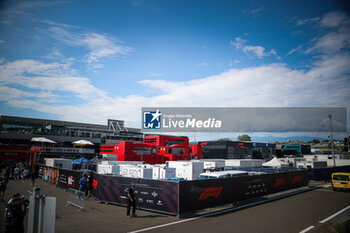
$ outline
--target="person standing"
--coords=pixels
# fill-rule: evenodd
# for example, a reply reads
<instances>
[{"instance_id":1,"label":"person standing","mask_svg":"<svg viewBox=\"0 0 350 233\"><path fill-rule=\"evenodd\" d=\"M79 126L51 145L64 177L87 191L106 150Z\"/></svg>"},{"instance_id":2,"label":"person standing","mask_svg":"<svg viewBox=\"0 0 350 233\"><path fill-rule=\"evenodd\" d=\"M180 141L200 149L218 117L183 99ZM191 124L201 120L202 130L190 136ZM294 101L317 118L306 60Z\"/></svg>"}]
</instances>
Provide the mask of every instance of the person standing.
<instances>
[{"instance_id":1,"label":"person standing","mask_svg":"<svg viewBox=\"0 0 350 233\"><path fill-rule=\"evenodd\" d=\"M2 192L4 184L5 183L4 179L1 175L1 172L0 175L0 198L2 196Z\"/></svg>"},{"instance_id":2,"label":"person standing","mask_svg":"<svg viewBox=\"0 0 350 233\"><path fill-rule=\"evenodd\" d=\"M91 195L93 183L93 176L91 171L88 175L87 182L88 182L87 184L87 188L88 194L87 192L87 197L90 197Z\"/></svg>"},{"instance_id":3,"label":"person standing","mask_svg":"<svg viewBox=\"0 0 350 233\"><path fill-rule=\"evenodd\" d=\"M4 196L6 189L6 188L8 181L9 177L6 172L3 178L2 178L0 182L1 182L1 190L0 188L1 201L3 201Z\"/></svg>"},{"instance_id":4,"label":"person standing","mask_svg":"<svg viewBox=\"0 0 350 233\"><path fill-rule=\"evenodd\" d=\"M77 199L78 198L79 198L83 196L83 198L85 197L81 194L84 193L84 195L85 195L87 184L87 176L84 172L83 175L79 182L79 189L80 193L79 191Z\"/></svg>"},{"instance_id":5,"label":"person standing","mask_svg":"<svg viewBox=\"0 0 350 233\"><path fill-rule=\"evenodd\" d=\"M5 233L24 233L24 226L23 221L28 209L28 206L29 202L23 202L23 199L22 201L19 193L15 193L7 204L5 211Z\"/></svg>"},{"instance_id":6,"label":"person standing","mask_svg":"<svg viewBox=\"0 0 350 233\"><path fill-rule=\"evenodd\" d=\"M136 217L136 207L135 190L135 185L133 184L132 183L129 189L128 196L127 216L130 216L130 210L132 206L132 213L131 217Z\"/></svg>"}]
</instances>

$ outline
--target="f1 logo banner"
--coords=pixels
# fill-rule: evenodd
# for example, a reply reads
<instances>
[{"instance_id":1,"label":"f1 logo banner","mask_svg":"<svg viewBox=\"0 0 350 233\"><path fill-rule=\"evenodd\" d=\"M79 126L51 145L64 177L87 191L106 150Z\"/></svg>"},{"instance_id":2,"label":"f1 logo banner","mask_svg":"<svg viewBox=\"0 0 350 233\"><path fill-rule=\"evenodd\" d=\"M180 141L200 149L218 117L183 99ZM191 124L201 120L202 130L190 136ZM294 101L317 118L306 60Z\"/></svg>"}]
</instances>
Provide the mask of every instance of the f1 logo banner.
<instances>
[{"instance_id":1,"label":"f1 logo banner","mask_svg":"<svg viewBox=\"0 0 350 233\"><path fill-rule=\"evenodd\" d=\"M215 108L216 107L201 108L197 107L193 108L185 107L184 108L176 107L172 108L168 107L144 107L141 111L141 128L143 132L237 132L310 132L329 131L328 127L319 127L322 125L326 125L332 118L333 132L346 132L347 125L346 118L346 108L252 108L235 108L231 107L225 108L221 107Z\"/></svg>"},{"instance_id":2,"label":"f1 logo banner","mask_svg":"<svg viewBox=\"0 0 350 233\"><path fill-rule=\"evenodd\" d=\"M220 194L223 188L223 186L219 186L221 187L216 187L208 188L204 189L201 195L198 199L199 200L205 200L209 197L213 197L215 198L219 197Z\"/></svg>"}]
</instances>

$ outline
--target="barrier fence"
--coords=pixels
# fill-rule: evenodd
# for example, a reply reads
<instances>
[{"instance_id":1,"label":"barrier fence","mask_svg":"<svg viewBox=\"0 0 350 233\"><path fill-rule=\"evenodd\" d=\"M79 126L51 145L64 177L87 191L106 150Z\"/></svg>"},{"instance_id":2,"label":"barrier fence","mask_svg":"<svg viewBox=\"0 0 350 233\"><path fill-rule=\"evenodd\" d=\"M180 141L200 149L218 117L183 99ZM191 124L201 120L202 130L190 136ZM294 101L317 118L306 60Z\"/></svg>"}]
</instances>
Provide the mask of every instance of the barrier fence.
<instances>
[{"instance_id":1,"label":"barrier fence","mask_svg":"<svg viewBox=\"0 0 350 233\"><path fill-rule=\"evenodd\" d=\"M140 209L154 211L174 215L180 215L185 213L231 203L262 196L308 185L308 174L307 170L300 170L296 171L284 172L277 173L219 179L198 180L190 181L173 181L142 179L114 176L100 175L93 172L93 187L92 194L98 199L105 202L123 206L127 206L127 194L131 183L135 184L135 191L137 204ZM61 169L49 167L40 167L38 176L61 188L77 190L79 187L79 182L82 172L78 171ZM77 202L71 195L69 200L80 207L85 205Z\"/></svg>"},{"instance_id":2,"label":"barrier fence","mask_svg":"<svg viewBox=\"0 0 350 233\"><path fill-rule=\"evenodd\" d=\"M307 170L300 170L302 171L284 172L278 173L236 177L219 179L201 180L188 181L180 182L180 190L179 201L180 205L179 210L179 214L184 214L184 213L236 202L267 195L283 191L308 185Z\"/></svg>"},{"instance_id":3,"label":"barrier fence","mask_svg":"<svg viewBox=\"0 0 350 233\"><path fill-rule=\"evenodd\" d=\"M338 166L340 167L322 168L318 168L308 169L308 172L309 180L322 181L330 181L331 179L331 174L337 172L350 172L350 166Z\"/></svg>"},{"instance_id":4,"label":"barrier fence","mask_svg":"<svg viewBox=\"0 0 350 233\"><path fill-rule=\"evenodd\" d=\"M139 179L124 177L109 176L94 174L93 188L94 196L103 201L120 205L125 206L127 205L128 196L127 195L132 182L135 186L135 191L137 206L145 210L150 210L175 215L177 215L179 211L178 209L179 205L178 199L179 195L179 182L143 179Z\"/></svg>"},{"instance_id":5,"label":"barrier fence","mask_svg":"<svg viewBox=\"0 0 350 233\"><path fill-rule=\"evenodd\" d=\"M65 206L71 205L76 207L79 208L78 212L82 210L85 210L86 212L85 203L85 193L81 191L70 188L67 191L67 205Z\"/></svg>"}]
</instances>

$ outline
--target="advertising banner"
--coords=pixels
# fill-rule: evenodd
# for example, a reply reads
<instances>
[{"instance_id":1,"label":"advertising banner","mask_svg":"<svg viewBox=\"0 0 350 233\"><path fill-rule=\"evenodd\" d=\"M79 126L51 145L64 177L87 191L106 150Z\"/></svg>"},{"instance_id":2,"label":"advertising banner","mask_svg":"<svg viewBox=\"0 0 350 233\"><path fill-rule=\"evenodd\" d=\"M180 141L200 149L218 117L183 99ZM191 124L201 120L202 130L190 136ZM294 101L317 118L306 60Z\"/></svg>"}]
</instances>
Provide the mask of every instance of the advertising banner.
<instances>
[{"instance_id":1,"label":"advertising banner","mask_svg":"<svg viewBox=\"0 0 350 233\"><path fill-rule=\"evenodd\" d=\"M79 189L79 181L81 177L81 172L72 170L68 170L60 169L60 171L58 179L58 184L56 184L60 187L68 189L68 188Z\"/></svg>"},{"instance_id":2,"label":"advertising banner","mask_svg":"<svg viewBox=\"0 0 350 233\"><path fill-rule=\"evenodd\" d=\"M242 176L220 179L214 179L174 182L170 181L143 179L93 174L93 193L95 197L102 201L119 205L126 206L128 198L127 195L131 184L135 184L135 190L137 205L142 209L155 211L173 215L181 214L193 211L222 205L266 195L308 185L308 174L307 170L298 170L298 171L274 173L248 176ZM39 170L42 178L62 188L71 188L78 189L81 172L72 170L59 169L48 167L41 167Z\"/></svg>"},{"instance_id":3,"label":"advertising banner","mask_svg":"<svg viewBox=\"0 0 350 233\"><path fill-rule=\"evenodd\" d=\"M42 178L47 181L60 187L68 189L68 188L79 189L79 181L81 177L81 173L80 171L68 170L43 166L39 168L39 177Z\"/></svg>"},{"instance_id":4,"label":"advertising banner","mask_svg":"<svg viewBox=\"0 0 350 233\"><path fill-rule=\"evenodd\" d=\"M59 169L48 167L42 167L42 174L41 172L42 178L51 183L56 185L58 184L59 170Z\"/></svg>"},{"instance_id":5,"label":"advertising banner","mask_svg":"<svg viewBox=\"0 0 350 233\"><path fill-rule=\"evenodd\" d=\"M137 179L125 177L121 177L109 176L94 174L93 188L95 196L100 200L125 206L127 205L128 193L131 183L135 184L135 190L137 205L142 209L151 210L170 214L177 215L178 211L179 182L164 181L141 179Z\"/></svg>"},{"instance_id":6,"label":"advertising banner","mask_svg":"<svg viewBox=\"0 0 350 233\"><path fill-rule=\"evenodd\" d=\"M200 180L180 182L180 194L179 198L180 202L179 214L184 213L231 203L270 194L308 185L308 175L307 170L300 170L302 171L287 172L247 176L242 176L229 178L219 179Z\"/></svg>"},{"instance_id":7,"label":"advertising banner","mask_svg":"<svg viewBox=\"0 0 350 233\"><path fill-rule=\"evenodd\" d=\"M346 120L346 108L292 108L262 107L258 108L220 107L144 107L141 111L141 128L143 132L237 132L310 132L329 131L328 127L320 128L320 125L329 124L331 115L334 132L346 132L347 123Z\"/></svg>"}]
</instances>

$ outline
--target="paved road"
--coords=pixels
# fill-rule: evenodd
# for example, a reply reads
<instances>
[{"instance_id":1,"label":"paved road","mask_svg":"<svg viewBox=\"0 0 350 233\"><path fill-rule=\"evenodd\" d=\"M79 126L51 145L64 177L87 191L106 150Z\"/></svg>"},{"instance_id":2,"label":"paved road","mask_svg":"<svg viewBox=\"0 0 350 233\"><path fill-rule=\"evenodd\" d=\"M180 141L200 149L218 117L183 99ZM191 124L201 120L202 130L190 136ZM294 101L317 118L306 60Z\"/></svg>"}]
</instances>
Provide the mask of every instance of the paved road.
<instances>
[{"instance_id":1,"label":"paved road","mask_svg":"<svg viewBox=\"0 0 350 233\"><path fill-rule=\"evenodd\" d=\"M318 222L332 215L342 209L350 205L350 192L334 192L329 188L322 188L296 195L290 197L256 206L233 212L219 215L204 217L188 221L153 229L148 232L186 232L191 228L191 233L222 232L235 232L246 233L257 232L262 233L281 232L285 233L294 232L299 232L309 227L315 227L308 232L333 232L329 230L329 221L323 225ZM343 212L343 216L346 215L350 218L350 207L347 211Z\"/></svg>"},{"instance_id":2,"label":"paved road","mask_svg":"<svg viewBox=\"0 0 350 233\"><path fill-rule=\"evenodd\" d=\"M319 222L329 216L350 205L350 192L334 192L329 188L324 188L311 191L241 210L217 215L213 215L194 219L193 218L179 219L175 217L154 213L142 211L138 211L138 218L128 218L125 216L126 208L110 205L100 204L97 200L90 199L86 201L87 211L83 212L77 213L77 208L71 206L65 207L67 196L65 191L43 181L38 179L37 186L41 187L42 193L57 197L57 208L56 233L98 233L131 232L165 224L162 228L154 228L145 232L189 232L193 233L216 232L267 232L271 233L276 232L299 232L311 226L315 227L307 232L330 232L328 227L329 223L320 224ZM15 182L11 180L9 183L6 195L7 200L13 192L18 192L25 193L32 188L30 184L19 181ZM5 205L4 201L0 205L0 233L3 233L3 212ZM350 216L350 208L341 216ZM172 225L166 225L170 223L177 223Z\"/></svg>"}]
</instances>

